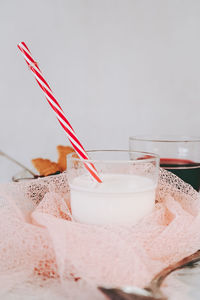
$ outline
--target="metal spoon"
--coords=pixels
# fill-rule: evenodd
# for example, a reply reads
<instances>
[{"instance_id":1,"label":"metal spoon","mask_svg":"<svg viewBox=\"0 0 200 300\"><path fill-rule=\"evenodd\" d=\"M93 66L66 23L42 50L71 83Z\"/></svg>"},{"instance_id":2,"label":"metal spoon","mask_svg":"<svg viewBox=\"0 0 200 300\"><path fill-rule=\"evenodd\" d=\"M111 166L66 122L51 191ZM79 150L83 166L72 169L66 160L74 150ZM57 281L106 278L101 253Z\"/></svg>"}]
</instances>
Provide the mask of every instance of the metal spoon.
<instances>
[{"instance_id":1,"label":"metal spoon","mask_svg":"<svg viewBox=\"0 0 200 300\"><path fill-rule=\"evenodd\" d=\"M0 155L6 158L19 166L25 170L33 176L34 178L38 178L39 176L33 172L21 163L16 160L7 154L0 150Z\"/></svg>"},{"instance_id":2,"label":"metal spoon","mask_svg":"<svg viewBox=\"0 0 200 300\"><path fill-rule=\"evenodd\" d=\"M104 294L108 296L109 299L116 300L165 300L167 299L163 294L160 288L163 282L169 274L179 269L182 269L186 267L190 267L200 260L200 250L198 250L198 251L191 255L168 267L163 270L153 278L149 285L143 289L131 287L119 288L111 288L99 287L99 288Z\"/></svg>"}]
</instances>

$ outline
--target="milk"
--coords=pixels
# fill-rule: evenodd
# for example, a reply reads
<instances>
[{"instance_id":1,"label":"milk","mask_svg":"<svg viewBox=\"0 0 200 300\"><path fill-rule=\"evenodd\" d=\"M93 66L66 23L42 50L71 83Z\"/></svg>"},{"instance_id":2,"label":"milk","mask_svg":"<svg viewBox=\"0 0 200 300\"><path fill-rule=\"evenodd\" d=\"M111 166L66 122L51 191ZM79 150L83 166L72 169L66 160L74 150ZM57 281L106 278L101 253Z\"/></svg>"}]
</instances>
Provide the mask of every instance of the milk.
<instances>
[{"instance_id":1,"label":"milk","mask_svg":"<svg viewBox=\"0 0 200 300\"><path fill-rule=\"evenodd\" d=\"M155 191L156 185L151 179L142 176L126 174L106 174L101 175L102 183L94 182L89 175L82 175L74 178L70 185L71 193L71 203L72 215L75 220L79 222L90 224L135 224L143 217L152 211L155 203Z\"/></svg>"}]
</instances>

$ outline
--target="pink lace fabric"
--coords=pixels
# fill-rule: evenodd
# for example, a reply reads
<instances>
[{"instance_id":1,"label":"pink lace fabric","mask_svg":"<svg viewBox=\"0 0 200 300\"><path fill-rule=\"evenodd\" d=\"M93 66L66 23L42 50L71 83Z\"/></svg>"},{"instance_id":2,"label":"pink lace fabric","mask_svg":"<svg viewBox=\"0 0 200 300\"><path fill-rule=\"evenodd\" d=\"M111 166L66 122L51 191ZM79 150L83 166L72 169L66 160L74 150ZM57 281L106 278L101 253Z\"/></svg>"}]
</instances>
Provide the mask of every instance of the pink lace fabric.
<instances>
[{"instance_id":1,"label":"pink lace fabric","mask_svg":"<svg viewBox=\"0 0 200 300\"><path fill-rule=\"evenodd\" d=\"M96 300L105 299L104 295L98 291L97 286L123 286L130 285L144 287L159 272L168 265L181 259L200 249L200 195L191 187L169 172L161 170L154 212L144 218L136 226L100 226L81 224L72 220L69 208L69 189L65 172L59 175L18 183L11 183L0 186L0 299L92 299Z\"/></svg>"}]
</instances>

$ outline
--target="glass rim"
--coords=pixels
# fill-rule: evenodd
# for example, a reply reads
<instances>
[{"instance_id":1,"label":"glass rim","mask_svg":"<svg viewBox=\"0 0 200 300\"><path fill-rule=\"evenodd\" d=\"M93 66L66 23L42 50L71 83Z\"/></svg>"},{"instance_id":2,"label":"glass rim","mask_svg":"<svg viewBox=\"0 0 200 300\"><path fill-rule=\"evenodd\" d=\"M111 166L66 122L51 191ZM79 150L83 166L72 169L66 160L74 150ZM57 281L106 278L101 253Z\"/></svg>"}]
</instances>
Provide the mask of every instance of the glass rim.
<instances>
[{"instance_id":1,"label":"glass rim","mask_svg":"<svg viewBox=\"0 0 200 300\"><path fill-rule=\"evenodd\" d=\"M200 168L200 165L196 165L194 166L187 166L189 167L185 166L181 166L169 167L161 167L163 166L159 167L166 170L185 170L192 169L196 169Z\"/></svg>"},{"instance_id":2,"label":"glass rim","mask_svg":"<svg viewBox=\"0 0 200 300\"><path fill-rule=\"evenodd\" d=\"M93 153L98 153L102 152L106 153L117 152L139 154L146 156L152 156L148 158L143 157L130 160L126 160L120 159L119 160L115 159L111 160L112 159L84 159L77 157L73 157L74 153L71 153L67 155L67 160L69 159L80 162L85 163L85 162L90 163L94 163L92 164L105 162L108 163L132 163L134 162L139 163L143 163L156 161L158 164L160 160L160 156L157 154L150 152L139 151L125 150L121 150L107 149L105 150L86 150L87 155L88 154Z\"/></svg>"},{"instance_id":3,"label":"glass rim","mask_svg":"<svg viewBox=\"0 0 200 300\"><path fill-rule=\"evenodd\" d=\"M129 137L129 141L133 141L133 140L137 141L141 141L146 142L144 141L158 142L163 143L161 142L170 143L174 143L191 142L200 142L200 137L194 136L190 136L166 135L157 136L145 135L134 135L136 136L131 136Z\"/></svg>"}]
</instances>

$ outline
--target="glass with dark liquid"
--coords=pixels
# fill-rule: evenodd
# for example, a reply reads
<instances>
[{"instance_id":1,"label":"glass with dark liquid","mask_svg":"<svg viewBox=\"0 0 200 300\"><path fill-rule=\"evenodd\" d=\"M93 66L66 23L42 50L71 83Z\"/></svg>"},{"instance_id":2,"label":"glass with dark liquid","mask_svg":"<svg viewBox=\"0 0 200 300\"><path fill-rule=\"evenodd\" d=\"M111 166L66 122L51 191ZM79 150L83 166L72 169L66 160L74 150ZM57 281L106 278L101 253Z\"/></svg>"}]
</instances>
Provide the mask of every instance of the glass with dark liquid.
<instances>
[{"instance_id":1,"label":"glass with dark liquid","mask_svg":"<svg viewBox=\"0 0 200 300\"><path fill-rule=\"evenodd\" d=\"M173 173L179 177L184 181L190 184L195 190L200 191L200 138L194 137L160 137L156 138L152 137L133 136L135 137L130 137L129 141L130 151L139 151L152 152L158 154L160 157L160 166L165 169Z\"/></svg>"}]
</instances>

